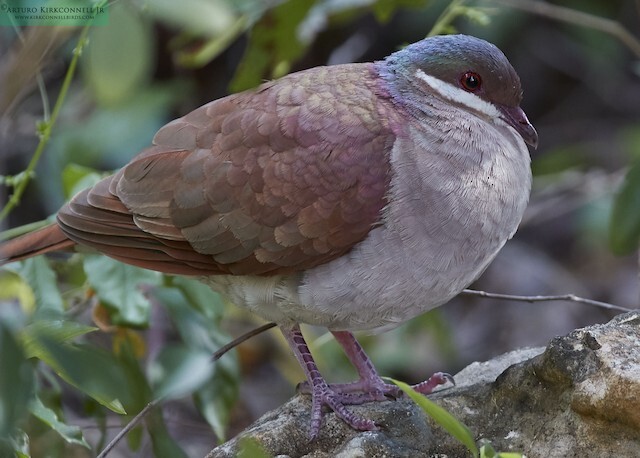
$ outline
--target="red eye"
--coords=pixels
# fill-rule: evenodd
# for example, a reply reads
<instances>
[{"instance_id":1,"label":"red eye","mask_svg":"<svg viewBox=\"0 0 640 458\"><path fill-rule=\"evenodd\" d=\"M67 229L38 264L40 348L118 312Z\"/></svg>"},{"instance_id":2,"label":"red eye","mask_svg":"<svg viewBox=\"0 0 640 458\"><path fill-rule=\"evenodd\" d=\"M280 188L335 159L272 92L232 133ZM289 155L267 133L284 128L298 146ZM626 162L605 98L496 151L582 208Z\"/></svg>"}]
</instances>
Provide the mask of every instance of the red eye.
<instances>
[{"instance_id":1,"label":"red eye","mask_svg":"<svg viewBox=\"0 0 640 458\"><path fill-rule=\"evenodd\" d=\"M482 81L480 75L474 72L467 72L462 75L460 82L462 88L469 92L475 92L480 89Z\"/></svg>"}]
</instances>

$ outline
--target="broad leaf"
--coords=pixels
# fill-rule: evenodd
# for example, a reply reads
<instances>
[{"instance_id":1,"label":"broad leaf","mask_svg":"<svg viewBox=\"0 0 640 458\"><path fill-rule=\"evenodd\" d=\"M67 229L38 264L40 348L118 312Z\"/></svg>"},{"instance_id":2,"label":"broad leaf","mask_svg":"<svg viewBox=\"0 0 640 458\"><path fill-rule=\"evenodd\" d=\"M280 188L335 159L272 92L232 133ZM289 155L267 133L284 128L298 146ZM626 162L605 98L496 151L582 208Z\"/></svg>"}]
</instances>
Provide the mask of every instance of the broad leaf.
<instances>
[{"instance_id":1,"label":"broad leaf","mask_svg":"<svg viewBox=\"0 0 640 458\"><path fill-rule=\"evenodd\" d=\"M16 454L16 458L31 458L29 443L29 437L24 431L20 431L19 433L12 438L14 443L14 451Z\"/></svg>"},{"instance_id":2,"label":"broad leaf","mask_svg":"<svg viewBox=\"0 0 640 458\"><path fill-rule=\"evenodd\" d=\"M201 387L194 395L194 400L200 412L211 426L219 441L223 443L226 439L226 432L231 415L231 411L234 406L239 394L239 373L236 361L223 358L215 362L214 368L215 372L212 380Z\"/></svg>"},{"instance_id":3,"label":"broad leaf","mask_svg":"<svg viewBox=\"0 0 640 458\"><path fill-rule=\"evenodd\" d=\"M109 409L120 414L126 414L123 404L130 404L131 394L127 386L127 378L119 362L112 355L97 347L88 345L72 345L58 342L43 334L39 339L39 344L33 347L39 350L35 356L47 361L61 378Z\"/></svg>"},{"instance_id":4,"label":"broad leaf","mask_svg":"<svg viewBox=\"0 0 640 458\"><path fill-rule=\"evenodd\" d=\"M149 13L162 21L178 27L183 30L186 30L193 34L212 37L218 36L223 34L234 25L236 18L234 12L226 1L222 0L182 0L178 2L174 0L150 0L147 5L147 9Z\"/></svg>"},{"instance_id":5,"label":"broad leaf","mask_svg":"<svg viewBox=\"0 0 640 458\"><path fill-rule=\"evenodd\" d=\"M154 288L152 293L167 310L185 342L191 347L212 352L221 346L229 338L219 330L219 321L221 317L216 309L206 308L211 306L218 307L220 299L218 295L209 289L210 294L192 284L193 289L183 289L188 283L178 282L181 287L166 287Z\"/></svg>"},{"instance_id":6,"label":"broad leaf","mask_svg":"<svg viewBox=\"0 0 640 458\"><path fill-rule=\"evenodd\" d=\"M180 447L173 439L168 432L160 410L150 412L147 418L146 424L151 438L153 450L153 456L157 458L188 458L184 451Z\"/></svg>"},{"instance_id":7,"label":"broad leaf","mask_svg":"<svg viewBox=\"0 0 640 458\"><path fill-rule=\"evenodd\" d=\"M84 438L81 428L77 426L68 425L60 421L55 411L45 406L37 396L28 409L36 417L42 421L59 434L66 442L83 446L89 449L91 448Z\"/></svg>"},{"instance_id":8,"label":"broad leaf","mask_svg":"<svg viewBox=\"0 0 640 458\"><path fill-rule=\"evenodd\" d=\"M213 365L209 352L199 351L180 346L165 347L149 367L149 379L156 387L155 394L157 398L179 398L191 393L209 380L213 373Z\"/></svg>"},{"instance_id":9,"label":"broad leaf","mask_svg":"<svg viewBox=\"0 0 640 458\"><path fill-rule=\"evenodd\" d=\"M30 285L20 276L14 272L4 271L0 273L0 300L17 299L24 311L31 312L35 309L36 301L34 292Z\"/></svg>"},{"instance_id":10,"label":"broad leaf","mask_svg":"<svg viewBox=\"0 0 640 458\"><path fill-rule=\"evenodd\" d=\"M298 32L298 26L314 4L316 0L288 0L268 11L251 30L249 45L230 85L231 92L236 92L257 86L266 78L278 78L288 73L290 66L294 60L300 57L308 44L301 42Z\"/></svg>"},{"instance_id":11,"label":"broad leaf","mask_svg":"<svg viewBox=\"0 0 640 458\"><path fill-rule=\"evenodd\" d=\"M102 174L94 169L76 164L72 163L65 167L62 173L62 181L65 197L68 199L74 196L75 194L84 189L94 185L102 178Z\"/></svg>"},{"instance_id":12,"label":"broad leaf","mask_svg":"<svg viewBox=\"0 0 640 458\"><path fill-rule=\"evenodd\" d=\"M97 328L71 321L57 320L38 320L24 328L20 335L21 341L25 352L28 358L37 357L50 365L54 363L46 353L46 349L42 344L40 339L44 336L58 343L62 343L71 341L77 337L97 330Z\"/></svg>"},{"instance_id":13,"label":"broad leaf","mask_svg":"<svg viewBox=\"0 0 640 458\"><path fill-rule=\"evenodd\" d=\"M148 324L150 306L141 289L147 286L160 284L161 275L155 272L128 265L114 260L105 256L92 254L85 256L84 265L89 283L95 290L99 298L104 304L115 312L112 316L113 324L124 324L136 326L144 326Z\"/></svg>"},{"instance_id":14,"label":"broad leaf","mask_svg":"<svg viewBox=\"0 0 640 458\"><path fill-rule=\"evenodd\" d=\"M184 295L187 300L188 305L199 311L210 319L218 321L222 318L225 310L225 306L220 295L205 284L195 279L187 277L176 276L172 278L172 286L177 287Z\"/></svg>"},{"instance_id":15,"label":"broad leaf","mask_svg":"<svg viewBox=\"0 0 640 458\"><path fill-rule=\"evenodd\" d=\"M45 257L39 256L24 261L15 265L14 271L27 281L31 287L35 296L36 310L38 314L54 315L61 314L64 310L63 300L57 285L56 276Z\"/></svg>"},{"instance_id":16,"label":"broad leaf","mask_svg":"<svg viewBox=\"0 0 640 458\"><path fill-rule=\"evenodd\" d=\"M4 323L0 323L0 438L5 438L14 434L18 423L26 413L34 392L34 372L32 366L25 356L23 351L16 338Z\"/></svg>"},{"instance_id":17,"label":"broad leaf","mask_svg":"<svg viewBox=\"0 0 640 458\"><path fill-rule=\"evenodd\" d=\"M210 354L230 339L219 328L219 322L222 316L223 306L219 295L206 286L194 280L176 277L172 287L155 288L152 293L166 308L185 343L195 351L206 353L206 361L202 361L203 366L213 371L209 376L209 380L199 388L195 394L195 401L200 411L212 427L219 439L224 439L231 410L238 396L239 370L235 353L228 354L212 364ZM204 369L199 367L198 372Z\"/></svg>"},{"instance_id":18,"label":"broad leaf","mask_svg":"<svg viewBox=\"0 0 640 458\"><path fill-rule=\"evenodd\" d=\"M147 21L126 3L117 3L110 7L109 23L104 26L93 28L87 48L81 62L83 73L86 83L92 90L97 100L101 103L107 105L114 105L127 100L136 90L144 85L151 75L153 58L155 54L151 33L151 28Z\"/></svg>"},{"instance_id":19,"label":"broad leaf","mask_svg":"<svg viewBox=\"0 0 640 458\"><path fill-rule=\"evenodd\" d=\"M395 12L400 8L425 8L432 0L377 0L372 6L372 10L375 15L377 20L384 23L390 20Z\"/></svg>"}]
</instances>

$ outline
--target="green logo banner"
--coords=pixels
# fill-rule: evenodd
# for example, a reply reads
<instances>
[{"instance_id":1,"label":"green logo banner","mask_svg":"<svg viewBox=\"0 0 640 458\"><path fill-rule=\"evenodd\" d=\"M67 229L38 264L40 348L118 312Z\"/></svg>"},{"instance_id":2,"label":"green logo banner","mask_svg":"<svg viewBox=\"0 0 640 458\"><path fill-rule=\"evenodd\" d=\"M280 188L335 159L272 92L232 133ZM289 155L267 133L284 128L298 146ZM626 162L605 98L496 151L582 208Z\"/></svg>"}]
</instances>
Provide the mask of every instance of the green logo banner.
<instances>
[{"instance_id":1,"label":"green logo banner","mask_svg":"<svg viewBox=\"0 0 640 458\"><path fill-rule=\"evenodd\" d=\"M108 8L106 4L101 3L101 6L96 6L98 1L83 0L0 0L0 26L67 26L106 25L108 21Z\"/></svg>"}]
</instances>

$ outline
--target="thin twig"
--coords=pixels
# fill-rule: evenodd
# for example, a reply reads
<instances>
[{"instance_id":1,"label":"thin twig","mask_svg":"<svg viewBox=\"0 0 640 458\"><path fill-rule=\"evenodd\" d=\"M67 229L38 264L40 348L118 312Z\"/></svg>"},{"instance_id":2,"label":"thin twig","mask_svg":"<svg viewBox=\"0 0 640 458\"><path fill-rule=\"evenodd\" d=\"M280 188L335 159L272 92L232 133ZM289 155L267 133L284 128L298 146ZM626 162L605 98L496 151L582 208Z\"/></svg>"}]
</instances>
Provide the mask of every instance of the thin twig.
<instances>
[{"instance_id":1,"label":"thin twig","mask_svg":"<svg viewBox=\"0 0 640 458\"><path fill-rule=\"evenodd\" d=\"M50 117L50 112L49 101L47 93L46 87L42 73L39 67L36 71L36 80L39 90L41 98L43 109L43 117L45 121L49 121ZM10 15L10 19L15 33L23 46L25 43L25 39L21 29L15 22L14 16Z\"/></svg>"},{"instance_id":2,"label":"thin twig","mask_svg":"<svg viewBox=\"0 0 640 458\"><path fill-rule=\"evenodd\" d=\"M461 294L479 297L496 299L499 300L507 300L520 301L532 303L536 302L559 301L567 301L585 304L607 309L628 312L635 310L629 308L613 304L580 297L573 294L542 296L525 296L491 293L476 290L464 289Z\"/></svg>"},{"instance_id":3,"label":"thin twig","mask_svg":"<svg viewBox=\"0 0 640 458\"><path fill-rule=\"evenodd\" d=\"M114 438L100 453L96 458L105 458L108 454L124 437L129 432L141 421L144 416L160 402L160 399L155 399L150 402L128 423L123 428Z\"/></svg>"},{"instance_id":4,"label":"thin twig","mask_svg":"<svg viewBox=\"0 0 640 458\"><path fill-rule=\"evenodd\" d=\"M628 47L636 56L640 58L640 41L618 22L580 11L540 1L524 0L489 0L495 3L499 3L506 6L542 16L555 20L569 23L601 31L615 37Z\"/></svg>"},{"instance_id":5,"label":"thin twig","mask_svg":"<svg viewBox=\"0 0 640 458\"><path fill-rule=\"evenodd\" d=\"M442 34L460 14L461 8L464 4L466 0L452 0L451 2L436 21L427 36L430 37Z\"/></svg>"},{"instance_id":6,"label":"thin twig","mask_svg":"<svg viewBox=\"0 0 640 458\"><path fill-rule=\"evenodd\" d=\"M109 443L100 453L96 458L105 458L108 454L126 435L129 432L140 422L147 413L159 403L161 399L155 399L147 404L131 421L126 424L123 428ZM246 333L233 340L216 351L212 357L212 362L214 362L221 358L225 353L247 340L263 332L276 326L276 323L271 322L261 326Z\"/></svg>"},{"instance_id":7,"label":"thin twig","mask_svg":"<svg viewBox=\"0 0 640 458\"><path fill-rule=\"evenodd\" d=\"M44 150L50 139L52 129L55 124L72 81L79 58L83 48L87 42L87 38L90 26L88 25L83 28L73 53L73 57L71 61L49 120L43 122L41 127L39 127L40 140L23 176L21 180L17 183L9 200L0 213L0 221L6 218L13 208L19 203L24 192L30 180Z\"/></svg>"},{"instance_id":8,"label":"thin twig","mask_svg":"<svg viewBox=\"0 0 640 458\"><path fill-rule=\"evenodd\" d=\"M73 56L71 60L50 117L48 113L49 110L48 103L43 96L43 105L45 119L38 128L38 132L40 139L35 151L26 169L23 173L22 179L16 184L8 201L4 207L0 212L0 222L5 219L14 207L18 205L25 190L34 173L41 156L51 137L51 133L59 115L70 87L83 49L88 42L88 34L92 24L90 23L83 27L73 52ZM94 5L97 7L105 6L108 1L104 0Z\"/></svg>"},{"instance_id":9,"label":"thin twig","mask_svg":"<svg viewBox=\"0 0 640 458\"><path fill-rule=\"evenodd\" d=\"M242 335L237 338L226 344L215 352L212 356L212 362L214 362L221 358L225 353L249 339L267 330L278 325L275 323L271 322L254 329Z\"/></svg>"}]
</instances>

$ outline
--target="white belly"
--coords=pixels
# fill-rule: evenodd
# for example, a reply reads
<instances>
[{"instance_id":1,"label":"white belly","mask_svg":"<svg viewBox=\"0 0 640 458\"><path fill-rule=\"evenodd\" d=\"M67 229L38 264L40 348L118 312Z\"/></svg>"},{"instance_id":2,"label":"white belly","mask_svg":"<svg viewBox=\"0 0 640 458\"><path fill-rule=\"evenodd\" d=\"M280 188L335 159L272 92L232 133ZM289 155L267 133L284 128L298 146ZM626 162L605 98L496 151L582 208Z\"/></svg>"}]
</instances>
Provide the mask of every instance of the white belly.
<instances>
[{"instance_id":1,"label":"white belly","mask_svg":"<svg viewBox=\"0 0 640 458\"><path fill-rule=\"evenodd\" d=\"M423 132L412 142L397 142L391 156L394 173L382 224L371 231L367 238L342 257L294 276L258 277L215 276L208 279L209 284L237 304L248 308L265 319L279 323L296 322L325 326L331 329L367 330L392 328L413 317L447 302L478 277L517 228L527 203L531 180L528 151L519 136L504 126L488 131L486 125L463 131L470 138L461 138L454 133L449 140L456 148L445 142L436 145L425 142L433 133ZM477 151L477 140L469 132L479 132L490 137L491 151ZM431 150L429 161L420 156Z\"/></svg>"}]
</instances>

